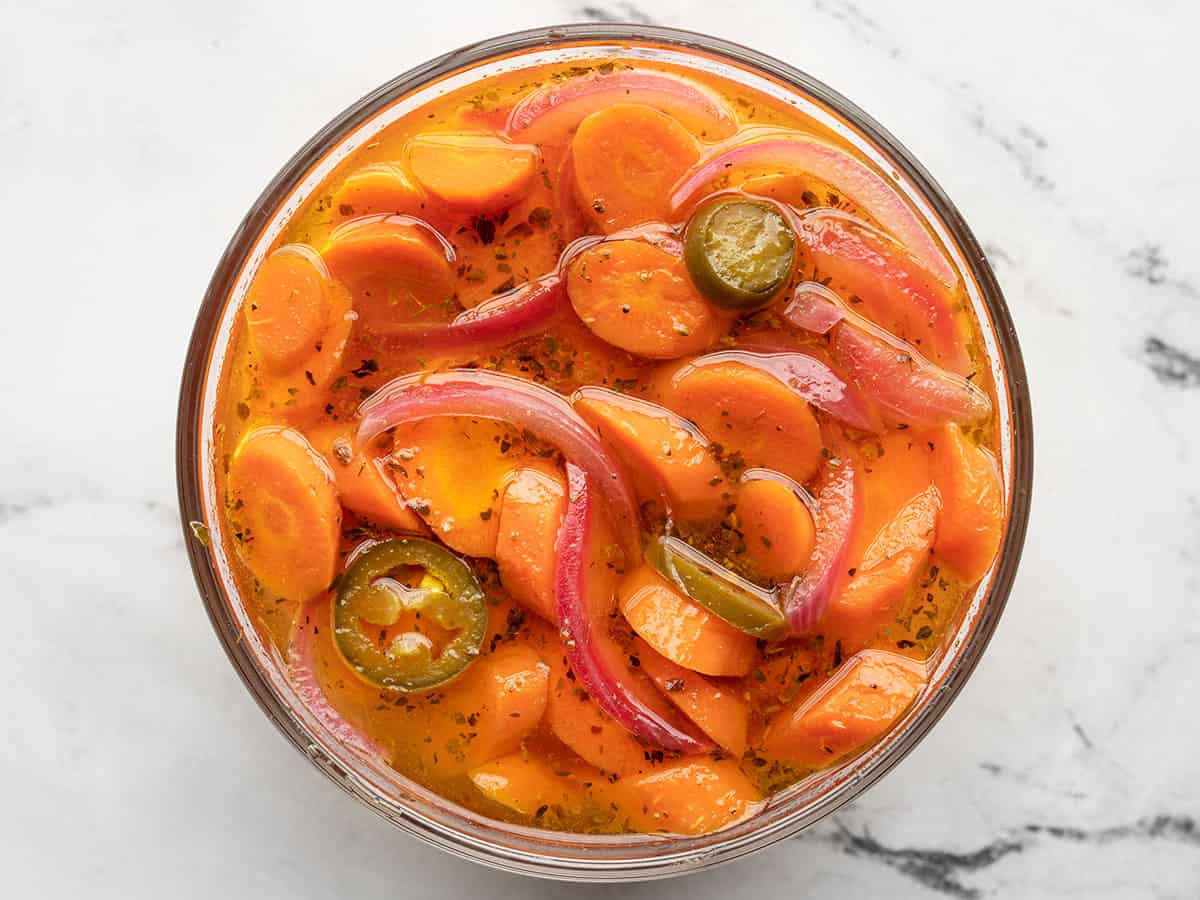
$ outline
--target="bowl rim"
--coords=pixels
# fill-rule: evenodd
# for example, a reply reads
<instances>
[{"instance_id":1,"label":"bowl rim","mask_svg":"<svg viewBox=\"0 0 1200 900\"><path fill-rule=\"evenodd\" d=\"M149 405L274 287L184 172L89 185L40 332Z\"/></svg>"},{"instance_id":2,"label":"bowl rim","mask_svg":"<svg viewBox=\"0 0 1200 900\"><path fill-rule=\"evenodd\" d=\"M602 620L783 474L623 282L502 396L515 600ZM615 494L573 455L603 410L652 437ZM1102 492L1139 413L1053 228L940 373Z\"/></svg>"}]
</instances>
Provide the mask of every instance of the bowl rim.
<instances>
[{"instance_id":1,"label":"bowl rim","mask_svg":"<svg viewBox=\"0 0 1200 900\"><path fill-rule=\"evenodd\" d=\"M855 104L805 72L743 45L687 30L640 24L586 23L526 29L475 42L426 61L366 94L327 123L286 163L257 198L231 238L214 271L197 314L181 378L176 430L177 486L182 529L191 567L214 632L250 694L285 737L329 778L401 830L443 850L508 872L579 881L634 881L684 874L742 857L799 832L854 799L908 755L946 711L975 668L995 630L1010 593L1021 556L1030 511L1033 455L1031 406L1024 363L1008 306L984 253L961 214L929 173L895 137ZM464 833L424 814L420 788L402 805L382 803L368 775L355 770L354 761L324 750L322 738L283 703L249 650L236 623L224 613L224 591L215 557L199 528L206 523L199 436L206 426L203 400L213 348L226 303L250 251L289 194L327 151L384 107L446 75L493 60L541 49L606 43L651 45L698 53L762 75L829 107L874 145L930 205L974 278L1003 374L995 387L1005 392L1010 445L1009 510L1001 552L991 575L979 589L979 612L937 689L895 740L817 802L800 806L763 828L726 838L727 830L700 838L631 836L621 846L635 851L625 856L588 859L556 856L549 848L563 846L564 835L492 823L496 830L514 832L543 852L530 851ZM565 842L587 849L588 836L575 836Z\"/></svg>"}]
</instances>

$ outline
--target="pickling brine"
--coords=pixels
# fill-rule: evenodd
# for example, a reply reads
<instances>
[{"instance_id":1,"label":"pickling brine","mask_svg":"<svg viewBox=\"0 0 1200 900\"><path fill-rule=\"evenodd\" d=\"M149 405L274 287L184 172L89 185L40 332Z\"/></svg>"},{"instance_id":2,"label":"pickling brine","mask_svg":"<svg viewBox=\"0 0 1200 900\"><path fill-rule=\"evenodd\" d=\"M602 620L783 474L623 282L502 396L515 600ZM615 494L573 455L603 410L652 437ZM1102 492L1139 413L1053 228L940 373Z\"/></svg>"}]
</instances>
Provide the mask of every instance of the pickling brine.
<instances>
[{"instance_id":1,"label":"pickling brine","mask_svg":"<svg viewBox=\"0 0 1200 900\"><path fill-rule=\"evenodd\" d=\"M469 808L509 822L576 832L706 833L752 815L772 793L865 750L906 717L964 600L993 565L1007 516L995 454L995 399L990 362L959 271L907 197L854 147L789 104L710 74L634 58L586 59L508 72L451 92L398 118L343 162L296 212L253 275L223 368L215 439L223 537L242 593L263 633L278 646L297 694L334 738Z\"/></svg>"}]
</instances>

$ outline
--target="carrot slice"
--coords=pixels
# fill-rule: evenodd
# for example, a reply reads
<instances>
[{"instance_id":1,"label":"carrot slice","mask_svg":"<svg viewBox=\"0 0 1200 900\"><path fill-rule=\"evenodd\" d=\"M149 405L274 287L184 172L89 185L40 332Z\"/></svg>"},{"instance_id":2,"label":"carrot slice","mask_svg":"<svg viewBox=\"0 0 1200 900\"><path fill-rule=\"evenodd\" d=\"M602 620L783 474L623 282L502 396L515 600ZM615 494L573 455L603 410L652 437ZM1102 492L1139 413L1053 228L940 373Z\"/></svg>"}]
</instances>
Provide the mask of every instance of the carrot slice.
<instances>
[{"instance_id":1,"label":"carrot slice","mask_svg":"<svg viewBox=\"0 0 1200 900\"><path fill-rule=\"evenodd\" d=\"M548 703L548 668L537 651L527 642L504 644L473 662L461 677L440 691L435 704L426 697L415 698L413 705L419 708L418 721L412 722L404 736L411 744L425 769L441 776L462 775L471 769L519 750L524 739L539 727ZM415 728L423 731L419 737L413 733Z\"/></svg>"},{"instance_id":2,"label":"carrot slice","mask_svg":"<svg viewBox=\"0 0 1200 900\"><path fill-rule=\"evenodd\" d=\"M516 600L551 623L557 622L555 584L555 544L566 507L566 482L555 466L526 466L514 472L502 497L495 553L500 579L504 586Z\"/></svg>"},{"instance_id":3,"label":"carrot slice","mask_svg":"<svg viewBox=\"0 0 1200 900\"><path fill-rule=\"evenodd\" d=\"M278 596L303 601L329 588L337 569L341 515L337 492L330 468L299 432L289 428L267 427L254 430L242 439L233 453L228 474L228 501L231 520L236 522L238 552L254 575L267 589Z\"/></svg>"},{"instance_id":4,"label":"carrot slice","mask_svg":"<svg viewBox=\"0 0 1200 900\"><path fill-rule=\"evenodd\" d=\"M732 759L696 759L667 763L649 773L614 786L619 809L627 816L627 823L632 830L644 832L663 832L679 834L705 834L730 825L755 811L762 797Z\"/></svg>"},{"instance_id":5,"label":"carrot slice","mask_svg":"<svg viewBox=\"0 0 1200 900\"><path fill-rule=\"evenodd\" d=\"M618 593L621 611L635 632L659 653L685 668L715 676L744 676L753 667L757 647L753 638L735 628L683 596L651 567L642 564L621 581Z\"/></svg>"},{"instance_id":6,"label":"carrot slice","mask_svg":"<svg viewBox=\"0 0 1200 900\"><path fill-rule=\"evenodd\" d=\"M493 558L496 549L499 520L500 500L512 471L522 460L522 439L501 423L490 420L450 416L426 419L401 425L393 431L393 456L396 485L408 506L420 516L438 538L455 550L466 555Z\"/></svg>"},{"instance_id":7,"label":"carrot slice","mask_svg":"<svg viewBox=\"0 0 1200 900\"><path fill-rule=\"evenodd\" d=\"M833 598L825 619L825 629L841 641L844 653L853 653L867 645L887 622L895 617L899 604L923 570L934 542L936 525L941 504L937 490L930 485L904 505L892 520L879 531L852 571L842 591Z\"/></svg>"},{"instance_id":8,"label":"carrot slice","mask_svg":"<svg viewBox=\"0 0 1200 900\"><path fill-rule=\"evenodd\" d=\"M925 435L914 431L887 432L862 448L857 468L860 472L863 491L863 513L858 531L848 554L848 559L861 561L876 538L913 498L925 491L933 480L932 451ZM849 449L843 447L841 452L850 453Z\"/></svg>"},{"instance_id":9,"label":"carrot slice","mask_svg":"<svg viewBox=\"0 0 1200 900\"><path fill-rule=\"evenodd\" d=\"M606 783L601 772L581 762L564 758L546 758L527 752L517 752L492 761L471 771L469 775L474 786L490 799L520 814L544 818L548 813L554 816L578 816L587 808L589 789Z\"/></svg>"},{"instance_id":10,"label":"carrot slice","mask_svg":"<svg viewBox=\"0 0 1200 900\"><path fill-rule=\"evenodd\" d=\"M547 652L546 659L550 667L550 691L546 714L546 721L550 731L556 738L590 764L601 770L623 776L641 772L647 764L648 750L593 702L571 672L559 643L556 653Z\"/></svg>"},{"instance_id":11,"label":"carrot slice","mask_svg":"<svg viewBox=\"0 0 1200 900\"><path fill-rule=\"evenodd\" d=\"M942 498L943 510L934 551L968 583L977 582L988 569L997 552L1003 534L1004 508L1003 491L995 459L988 451L970 442L956 424L950 423L934 438L933 471L934 482Z\"/></svg>"},{"instance_id":12,"label":"carrot slice","mask_svg":"<svg viewBox=\"0 0 1200 900\"><path fill-rule=\"evenodd\" d=\"M681 257L640 240L614 240L596 246L578 255L568 267L568 293L573 307L586 326L604 341L639 356L669 359L699 352L715 340L721 321L687 278L686 269Z\"/></svg>"},{"instance_id":13,"label":"carrot slice","mask_svg":"<svg viewBox=\"0 0 1200 900\"><path fill-rule=\"evenodd\" d=\"M321 257L307 245L289 244L277 249L265 259L254 276L243 305L243 312L254 349L271 371L277 373L293 370L312 353L329 327L332 312L330 274Z\"/></svg>"},{"instance_id":14,"label":"carrot slice","mask_svg":"<svg viewBox=\"0 0 1200 900\"><path fill-rule=\"evenodd\" d=\"M451 706L461 703L471 708L466 714L465 756L468 764L476 765L517 750L523 738L539 726L548 702L549 668L536 651L526 644L512 644L501 647L468 670Z\"/></svg>"},{"instance_id":15,"label":"carrot slice","mask_svg":"<svg viewBox=\"0 0 1200 900\"><path fill-rule=\"evenodd\" d=\"M641 667L670 701L720 746L740 759L746 750L749 715L748 705L732 690L678 665L660 654L639 638L634 641L634 650Z\"/></svg>"},{"instance_id":16,"label":"carrot slice","mask_svg":"<svg viewBox=\"0 0 1200 900\"><path fill-rule=\"evenodd\" d=\"M768 755L787 759L797 764L815 768L826 766L862 749L877 739L903 715L926 682L924 664L885 651L865 650L848 659L817 692L790 705L776 715L764 736L763 749Z\"/></svg>"},{"instance_id":17,"label":"carrot slice","mask_svg":"<svg viewBox=\"0 0 1200 900\"><path fill-rule=\"evenodd\" d=\"M349 174L331 197L332 221L336 224L358 217L382 214L387 215L421 215L425 206L425 196L402 166L391 163L377 163L365 166Z\"/></svg>"},{"instance_id":18,"label":"carrot slice","mask_svg":"<svg viewBox=\"0 0 1200 900\"><path fill-rule=\"evenodd\" d=\"M454 311L455 276L450 263L451 252L430 227L406 216L379 216L356 219L334 228L322 253L328 268L350 289L361 328L380 335L417 321L445 321Z\"/></svg>"},{"instance_id":19,"label":"carrot slice","mask_svg":"<svg viewBox=\"0 0 1200 900\"><path fill-rule=\"evenodd\" d=\"M414 177L429 194L456 209L493 212L510 206L527 194L542 159L537 147L529 144L512 144L492 134L482 133L429 133L416 135L407 145L408 162Z\"/></svg>"},{"instance_id":20,"label":"carrot slice","mask_svg":"<svg viewBox=\"0 0 1200 900\"><path fill-rule=\"evenodd\" d=\"M724 495L728 489L719 466L710 454L705 439L684 420L662 407L603 388L585 386L571 396L574 408L615 452L630 472L636 491L644 501L664 498L675 518L682 520L702 520L719 516L725 504Z\"/></svg>"},{"instance_id":21,"label":"carrot slice","mask_svg":"<svg viewBox=\"0 0 1200 900\"><path fill-rule=\"evenodd\" d=\"M664 405L687 414L708 437L728 451L740 453L747 464L776 470L801 483L810 480L818 470L822 454L822 441L819 427L808 403L794 391L775 377L743 362L728 360L694 366L684 365L669 378L661 380Z\"/></svg>"},{"instance_id":22,"label":"carrot slice","mask_svg":"<svg viewBox=\"0 0 1200 900\"><path fill-rule=\"evenodd\" d=\"M382 456L377 458L354 444L354 426L332 423L307 430L306 436L312 445L325 459L334 475L341 503L345 507L379 524L406 531L425 531L421 520L405 503L386 468Z\"/></svg>"},{"instance_id":23,"label":"carrot slice","mask_svg":"<svg viewBox=\"0 0 1200 900\"><path fill-rule=\"evenodd\" d=\"M697 141L676 119L649 106L634 104L617 104L591 114L581 122L571 145L576 183L581 205L605 234L646 222L671 220L670 192L675 182L698 160L700 153Z\"/></svg>"},{"instance_id":24,"label":"carrot slice","mask_svg":"<svg viewBox=\"0 0 1200 900\"><path fill-rule=\"evenodd\" d=\"M811 512L802 499L797 485L764 470L751 470L738 488L736 512L746 545L746 554L758 574L767 579L782 582L800 573L811 557L815 541L815 527Z\"/></svg>"}]
</instances>

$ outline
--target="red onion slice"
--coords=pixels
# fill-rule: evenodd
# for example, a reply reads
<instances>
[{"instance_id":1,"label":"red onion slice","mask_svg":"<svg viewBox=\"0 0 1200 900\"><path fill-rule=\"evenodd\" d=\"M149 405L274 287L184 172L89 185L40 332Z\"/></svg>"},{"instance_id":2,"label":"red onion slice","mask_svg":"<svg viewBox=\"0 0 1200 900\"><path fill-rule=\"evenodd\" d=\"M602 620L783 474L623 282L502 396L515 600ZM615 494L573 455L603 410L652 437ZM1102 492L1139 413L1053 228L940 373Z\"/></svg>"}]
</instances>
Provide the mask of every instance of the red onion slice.
<instances>
[{"instance_id":1,"label":"red onion slice","mask_svg":"<svg viewBox=\"0 0 1200 900\"><path fill-rule=\"evenodd\" d=\"M558 448L570 462L584 471L603 498L630 566L641 559L637 504L632 491L621 475L619 466L584 420L575 412L565 398L551 390L516 377L483 370L452 370L438 373L421 373L397 378L384 385L359 408L360 421L355 439L362 445L399 424L438 416L461 415L500 420L530 431Z\"/></svg>"},{"instance_id":2,"label":"red onion slice","mask_svg":"<svg viewBox=\"0 0 1200 900\"><path fill-rule=\"evenodd\" d=\"M805 281L796 286L791 298L782 311L782 317L792 325L819 335L827 334L837 323L847 317L848 312L838 295L827 287L817 282Z\"/></svg>"},{"instance_id":3,"label":"red onion slice","mask_svg":"<svg viewBox=\"0 0 1200 900\"><path fill-rule=\"evenodd\" d=\"M331 704L322 688L316 670L315 645L319 627L323 625L332 631L329 603L322 601L311 605L300 605L292 624L287 650L287 661L291 683L299 698L327 732L339 742L366 756L379 757L386 756L383 748L345 718Z\"/></svg>"},{"instance_id":4,"label":"red onion slice","mask_svg":"<svg viewBox=\"0 0 1200 900\"><path fill-rule=\"evenodd\" d=\"M672 207L678 212L688 205L702 190L716 179L739 167L757 166L777 171L807 174L827 184L851 200L900 242L946 285L956 284L957 276L941 249L896 188L866 164L843 150L802 132L767 132L759 139L718 150L702 160L679 180L672 192Z\"/></svg>"},{"instance_id":5,"label":"red onion slice","mask_svg":"<svg viewBox=\"0 0 1200 900\"><path fill-rule=\"evenodd\" d=\"M817 495L816 542L807 570L791 582L783 596L783 607L793 634L805 633L815 628L825 613L842 573L850 541L861 517L862 505L860 478L850 458L828 461L824 482Z\"/></svg>"},{"instance_id":6,"label":"red onion slice","mask_svg":"<svg viewBox=\"0 0 1200 900\"><path fill-rule=\"evenodd\" d=\"M603 625L602 610L612 605L612 599L589 597L590 582L587 576L587 555L593 517L590 478L579 466L567 462L568 503L556 544L556 572L557 615L566 653L576 677L600 709L636 737L656 746L686 753L698 752L708 748L708 743L674 725L644 703L630 686L625 685L601 646Z\"/></svg>"},{"instance_id":7,"label":"red onion slice","mask_svg":"<svg viewBox=\"0 0 1200 900\"><path fill-rule=\"evenodd\" d=\"M500 341L511 341L542 331L555 316L567 307L565 284L559 274L555 273L522 285L461 313L449 323L417 323L394 326L380 336L385 344L398 340L425 348L439 349L450 346L466 349Z\"/></svg>"},{"instance_id":8,"label":"red onion slice","mask_svg":"<svg viewBox=\"0 0 1200 900\"><path fill-rule=\"evenodd\" d=\"M991 402L987 395L965 378L945 370L926 359L908 344L876 328L868 330L843 321L832 334L831 348L835 362L860 390L885 410L885 417L895 423L923 426L933 426L952 421L971 423L986 419L991 413Z\"/></svg>"}]
</instances>

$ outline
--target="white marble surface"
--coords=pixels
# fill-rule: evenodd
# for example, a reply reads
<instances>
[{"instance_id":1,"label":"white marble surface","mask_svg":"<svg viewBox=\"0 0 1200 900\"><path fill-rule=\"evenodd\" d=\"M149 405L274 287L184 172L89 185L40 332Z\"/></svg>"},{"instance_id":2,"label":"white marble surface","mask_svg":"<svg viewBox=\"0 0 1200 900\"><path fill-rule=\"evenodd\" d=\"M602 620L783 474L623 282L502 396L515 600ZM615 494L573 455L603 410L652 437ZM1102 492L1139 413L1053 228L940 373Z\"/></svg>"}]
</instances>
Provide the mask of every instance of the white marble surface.
<instances>
[{"instance_id":1,"label":"white marble surface","mask_svg":"<svg viewBox=\"0 0 1200 900\"><path fill-rule=\"evenodd\" d=\"M6 638L0 657L0 860L6 897L691 897L1195 897L1200 895L1200 720L1200 238L1200 118L1195 114L1197 5L1186 0L1103 4L1046 0L994 3L739 2L492 2L467 11L448 4L113 0L0 3L1 338L0 566ZM424 849L343 796L284 743L242 688L204 619L185 556L175 505L173 430L178 373L195 311L210 272L237 220L278 166L314 130L361 93L432 54L496 32L578 18L642 19L726 35L810 70L865 106L922 158L974 225L1005 286L1026 352L1037 422L1036 502L1023 566L1005 617L977 674L931 736L885 781L828 822L755 858L697 877L644 887L571 888L496 874Z\"/></svg>"}]
</instances>

